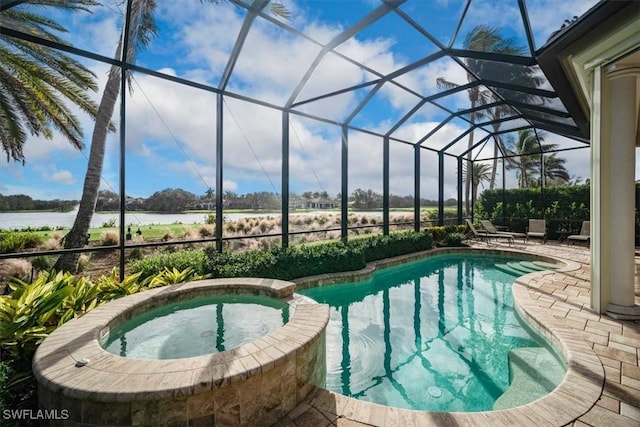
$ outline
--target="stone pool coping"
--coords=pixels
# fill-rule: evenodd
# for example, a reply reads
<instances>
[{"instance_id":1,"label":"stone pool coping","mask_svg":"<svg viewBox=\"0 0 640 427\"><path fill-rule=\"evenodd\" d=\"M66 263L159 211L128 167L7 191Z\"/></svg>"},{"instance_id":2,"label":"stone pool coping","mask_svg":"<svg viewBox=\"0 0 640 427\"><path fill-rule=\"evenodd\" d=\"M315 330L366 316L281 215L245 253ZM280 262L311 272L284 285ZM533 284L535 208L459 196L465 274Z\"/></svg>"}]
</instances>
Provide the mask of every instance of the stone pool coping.
<instances>
[{"instance_id":1,"label":"stone pool coping","mask_svg":"<svg viewBox=\"0 0 640 427\"><path fill-rule=\"evenodd\" d=\"M567 362L567 372L561 383L550 393L528 404L503 410L480 412L435 412L408 410L384 406L351 398L317 387L305 402L288 414L287 419L299 419L311 413L310 408L339 419L344 419L358 423L377 426L410 425L483 425L502 426L525 425L567 425L589 411L601 396L605 381L604 367L593 349L577 334L564 326L531 297L530 290L537 290L544 282L543 277L550 274L579 270L581 264L566 259L523 252L515 249L463 248L441 248L378 261L368 264L366 268L355 272L337 273L304 278L294 282L303 288L367 279L378 269L421 259L427 256L450 253L476 253L502 255L516 255L525 259L562 263L563 267L556 270L531 273L518 277L513 286L514 306L526 322L548 340Z\"/></svg>"},{"instance_id":2,"label":"stone pool coping","mask_svg":"<svg viewBox=\"0 0 640 427\"><path fill-rule=\"evenodd\" d=\"M294 283L271 279L234 278L230 279L212 279L152 289L110 302L57 328L38 348L33 360L33 372L40 386L69 398L105 402L128 402L134 400L153 400L185 397L244 380L277 367L285 362L286 358L308 345L324 332L329 316L328 307L293 293L295 287ZM110 353L103 349L98 341L108 333L109 328L126 320L135 314L176 299L228 293L258 294L286 300L294 306L293 314L283 327L261 338L224 352L180 359L146 360L121 357ZM83 359L89 362L81 367Z\"/></svg>"}]
</instances>

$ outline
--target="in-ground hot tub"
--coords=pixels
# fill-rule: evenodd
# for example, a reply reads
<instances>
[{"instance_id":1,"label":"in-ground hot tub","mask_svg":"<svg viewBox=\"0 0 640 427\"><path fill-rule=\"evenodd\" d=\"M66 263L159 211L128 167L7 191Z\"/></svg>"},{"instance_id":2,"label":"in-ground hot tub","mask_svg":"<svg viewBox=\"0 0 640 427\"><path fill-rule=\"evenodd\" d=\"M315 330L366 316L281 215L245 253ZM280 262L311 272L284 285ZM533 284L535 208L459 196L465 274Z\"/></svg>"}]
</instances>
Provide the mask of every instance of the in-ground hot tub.
<instances>
[{"instance_id":1,"label":"in-ground hot tub","mask_svg":"<svg viewBox=\"0 0 640 427\"><path fill-rule=\"evenodd\" d=\"M325 377L325 330L328 320L328 307L293 293L295 284L276 280L247 278L207 280L154 289L113 301L69 322L56 330L40 345L34 357L33 368L38 384L38 394L40 409L65 411L69 419L56 421L64 425L156 425L187 422L191 425L229 424L234 425L268 425L278 420L306 397L314 385L323 385ZM283 326L268 334L232 348L200 356L157 360L123 357L106 351L100 344L108 342L109 333L139 315L169 304L215 295L232 295L236 294L269 296L287 302L291 307Z\"/></svg>"}]
</instances>

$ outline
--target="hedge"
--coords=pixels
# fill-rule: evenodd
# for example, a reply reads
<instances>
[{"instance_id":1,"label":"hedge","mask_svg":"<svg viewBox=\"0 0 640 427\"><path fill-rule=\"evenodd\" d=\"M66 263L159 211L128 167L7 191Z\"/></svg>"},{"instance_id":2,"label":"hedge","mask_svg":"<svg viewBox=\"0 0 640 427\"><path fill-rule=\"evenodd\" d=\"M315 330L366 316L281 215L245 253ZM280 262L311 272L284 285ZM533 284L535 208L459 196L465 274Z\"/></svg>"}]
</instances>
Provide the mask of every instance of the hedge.
<instances>
[{"instance_id":1,"label":"hedge","mask_svg":"<svg viewBox=\"0 0 640 427\"><path fill-rule=\"evenodd\" d=\"M202 251L187 250L161 254L130 262L130 271L140 273L142 277L152 276L166 268L184 269L191 266L197 274L213 277L263 277L287 280L313 275L356 270L364 268L367 262L429 249L434 245L431 231L402 231L387 235L373 235L355 238L346 244L340 241L330 241L306 245L298 245L286 248L276 247L269 250L255 250L239 253L227 251L217 252L215 246L209 246ZM458 226L446 228L452 233L460 232ZM459 245L459 239L454 238L449 241L455 245Z\"/></svg>"},{"instance_id":2,"label":"hedge","mask_svg":"<svg viewBox=\"0 0 640 427\"><path fill-rule=\"evenodd\" d=\"M573 186L551 187L544 189L544 198L541 188L528 188L503 190L486 190L482 192L475 206L474 215L480 218L491 220L494 224L507 226L512 232L525 232L530 218L538 218L547 220L549 239L556 239L559 230L566 230L575 233L579 232L583 220L589 220L590 212L590 185L584 185Z\"/></svg>"}]
</instances>

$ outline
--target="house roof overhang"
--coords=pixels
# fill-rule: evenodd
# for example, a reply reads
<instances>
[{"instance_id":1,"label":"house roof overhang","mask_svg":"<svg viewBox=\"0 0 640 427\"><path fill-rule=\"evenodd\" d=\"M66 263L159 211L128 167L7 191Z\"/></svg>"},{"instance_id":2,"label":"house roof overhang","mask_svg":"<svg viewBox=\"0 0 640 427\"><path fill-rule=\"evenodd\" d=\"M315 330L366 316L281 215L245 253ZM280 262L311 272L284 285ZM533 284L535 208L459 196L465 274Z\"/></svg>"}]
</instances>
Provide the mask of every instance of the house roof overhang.
<instances>
[{"instance_id":1,"label":"house roof overhang","mask_svg":"<svg viewBox=\"0 0 640 427\"><path fill-rule=\"evenodd\" d=\"M590 127L590 95L591 87L590 74L593 66L606 64L640 49L640 2L633 1L603 1L597 4L585 14L551 36L545 45L538 50L535 55L538 63L576 123L583 137L589 139Z\"/></svg>"}]
</instances>

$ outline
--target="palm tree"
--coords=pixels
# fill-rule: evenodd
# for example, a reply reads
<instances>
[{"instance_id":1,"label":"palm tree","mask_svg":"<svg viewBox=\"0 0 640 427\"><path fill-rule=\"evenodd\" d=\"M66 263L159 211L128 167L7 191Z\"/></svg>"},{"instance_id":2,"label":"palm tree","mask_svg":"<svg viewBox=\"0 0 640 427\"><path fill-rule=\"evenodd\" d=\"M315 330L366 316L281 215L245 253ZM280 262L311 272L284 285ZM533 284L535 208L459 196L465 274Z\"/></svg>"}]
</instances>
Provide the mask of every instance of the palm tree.
<instances>
[{"instance_id":1,"label":"palm tree","mask_svg":"<svg viewBox=\"0 0 640 427\"><path fill-rule=\"evenodd\" d=\"M121 71L120 67L113 65L110 70L108 78L100 104L92 138L91 149L84 183L83 192L80 202L77 215L72 228L65 238L65 249L81 247L85 244L87 234L94 211L100 182L104 158L107 133L109 129L111 119L120 90ZM134 63L138 52L146 47L157 34L157 29L154 16L156 8L156 0L130 0L130 16L128 24L128 48L123 56L122 47L122 42L124 38L124 26L115 53L115 58L119 60L124 57L125 62ZM56 270L76 271L79 257L79 253L69 253L61 255L55 266ZM281 3L270 3L267 7L269 11L285 18L289 18L289 13ZM219 0L201 0L201 2L219 3ZM131 73L127 71L127 82L130 83Z\"/></svg>"},{"instance_id":2,"label":"palm tree","mask_svg":"<svg viewBox=\"0 0 640 427\"><path fill-rule=\"evenodd\" d=\"M490 52L511 53L515 48L513 39L505 39L501 34L502 29L488 26L483 24L475 27L467 34L463 42L463 48L467 50L486 52ZM467 90L471 109L484 103L488 103L487 96L482 94L478 85ZM489 61L483 61L472 58L464 58L463 60L468 69L480 75L483 68L490 66ZM451 82L440 76L436 81L438 88L450 89L457 88L459 84ZM467 216L470 212L470 194L471 182L466 179L465 186L465 210ZM469 118L472 127L481 114L476 112L472 112ZM473 130L469 133L468 144L469 149L473 146L474 134ZM467 167L471 167L471 162L472 154L470 150L467 154ZM467 73L468 81L472 82L476 80L472 73Z\"/></svg>"},{"instance_id":3,"label":"palm tree","mask_svg":"<svg viewBox=\"0 0 640 427\"><path fill-rule=\"evenodd\" d=\"M463 172L466 179L470 181L472 186L472 200L477 200L478 191L478 187L481 186L484 188L484 182L490 182L491 176L492 167L490 164L486 163L473 162L473 167L471 168L472 174L470 178L468 175L468 169L464 168Z\"/></svg>"},{"instance_id":4,"label":"palm tree","mask_svg":"<svg viewBox=\"0 0 640 427\"><path fill-rule=\"evenodd\" d=\"M59 132L75 147L82 148L83 131L77 118L65 103L69 101L94 118L97 113L97 107L87 94L88 90L97 91L97 86L94 74L78 62L59 50L4 35L0 32L0 144L7 157L7 162L12 160L25 163L23 149L29 134L52 139L54 135L54 130ZM30 34L56 43L66 43L53 34L52 31L65 32L65 28L45 16L34 12L33 8L29 9L13 7L0 12L0 27ZM74 11L87 11L89 6L97 4L94 0L69 0L67 1L48 1L36 6L45 6Z\"/></svg>"},{"instance_id":5,"label":"palm tree","mask_svg":"<svg viewBox=\"0 0 640 427\"><path fill-rule=\"evenodd\" d=\"M215 196L215 191L212 187L208 187L207 191L205 193L205 197L208 199L213 199Z\"/></svg>"},{"instance_id":6,"label":"palm tree","mask_svg":"<svg viewBox=\"0 0 640 427\"><path fill-rule=\"evenodd\" d=\"M568 172L565 165L566 159L557 157L555 153L544 158L544 170L545 186L548 184L557 185L561 185L570 183L571 177Z\"/></svg>"},{"instance_id":7,"label":"palm tree","mask_svg":"<svg viewBox=\"0 0 640 427\"><path fill-rule=\"evenodd\" d=\"M507 165L507 169L517 169L518 184L519 188L524 188L541 184L540 171L544 153L558 148L558 144L544 143L544 134L540 132L537 135L530 129L518 131L518 137L511 147L506 147L507 153L516 157L511 157ZM567 160L556 157L555 154L544 159L545 161L545 178L556 179L569 180L569 175L564 164Z\"/></svg>"}]
</instances>

